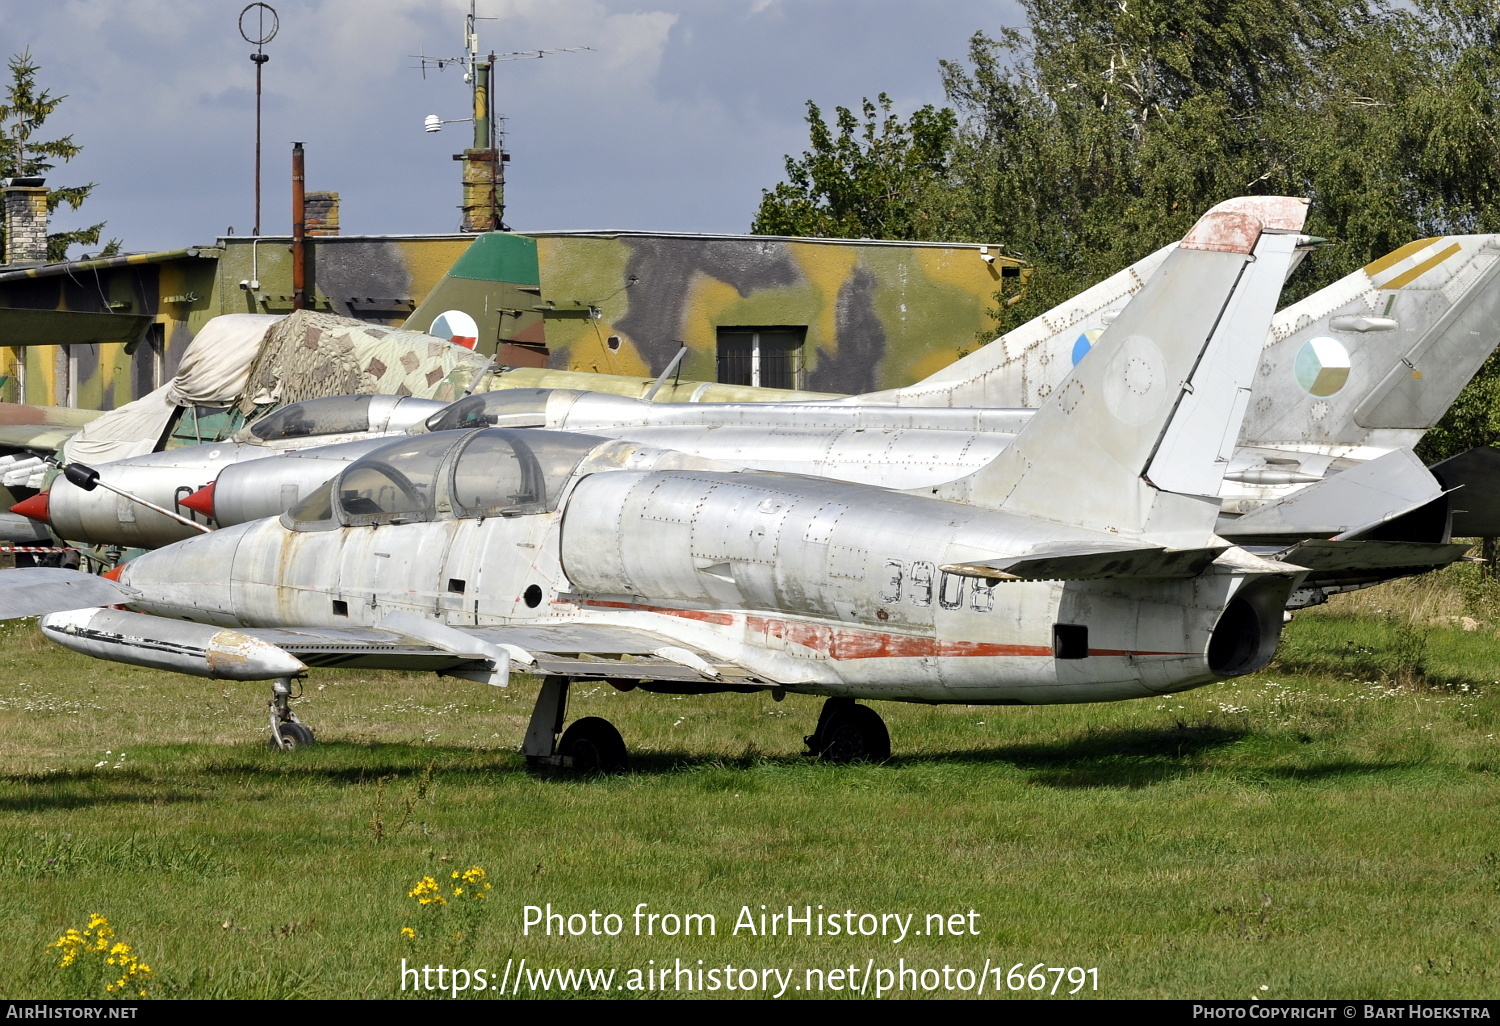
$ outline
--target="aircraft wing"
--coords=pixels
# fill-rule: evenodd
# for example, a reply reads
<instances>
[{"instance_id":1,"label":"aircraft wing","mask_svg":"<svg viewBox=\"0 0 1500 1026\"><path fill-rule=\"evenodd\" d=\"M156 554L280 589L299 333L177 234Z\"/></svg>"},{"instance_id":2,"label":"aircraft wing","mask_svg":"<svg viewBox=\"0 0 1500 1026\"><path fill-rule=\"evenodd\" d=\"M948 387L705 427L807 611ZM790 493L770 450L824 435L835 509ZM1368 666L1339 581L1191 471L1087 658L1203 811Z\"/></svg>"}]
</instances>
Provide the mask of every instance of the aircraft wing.
<instances>
[{"instance_id":1,"label":"aircraft wing","mask_svg":"<svg viewBox=\"0 0 1500 1026\"><path fill-rule=\"evenodd\" d=\"M240 632L270 643L311 666L403 668L432 671L499 684L500 664L508 663L530 673L580 678L669 681L712 684L760 683L745 669L651 632L609 625L570 625L451 627L409 614L390 614L378 626L338 628L309 627L241 628Z\"/></svg>"},{"instance_id":2,"label":"aircraft wing","mask_svg":"<svg viewBox=\"0 0 1500 1026\"><path fill-rule=\"evenodd\" d=\"M1431 571L1463 559L1470 546L1465 543L1436 543L1358 540L1308 540L1277 554L1273 558L1306 567L1311 571L1304 583L1311 586L1336 588L1370 584Z\"/></svg>"},{"instance_id":3,"label":"aircraft wing","mask_svg":"<svg viewBox=\"0 0 1500 1026\"><path fill-rule=\"evenodd\" d=\"M0 425L0 449L31 450L41 452L55 452L67 441L80 430L81 426L35 425Z\"/></svg>"},{"instance_id":4,"label":"aircraft wing","mask_svg":"<svg viewBox=\"0 0 1500 1026\"><path fill-rule=\"evenodd\" d=\"M1237 519L1221 518L1215 533L1242 545L1284 543L1309 539L1337 537L1341 540L1366 536L1401 517L1416 513L1442 497L1444 487L1410 450L1399 449L1300 489ZM1446 509L1436 509L1436 530L1429 528L1428 535L1439 536Z\"/></svg>"},{"instance_id":5,"label":"aircraft wing","mask_svg":"<svg viewBox=\"0 0 1500 1026\"><path fill-rule=\"evenodd\" d=\"M125 603L138 592L105 578L62 568L32 567L0 571L0 620L35 616L67 610Z\"/></svg>"},{"instance_id":6,"label":"aircraft wing","mask_svg":"<svg viewBox=\"0 0 1500 1026\"><path fill-rule=\"evenodd\" d=\"M0 403L0 449L28 449L40 451L55 451L84 425L100 415L99 411L80 409Z\"/></svg>"}]
</instances>

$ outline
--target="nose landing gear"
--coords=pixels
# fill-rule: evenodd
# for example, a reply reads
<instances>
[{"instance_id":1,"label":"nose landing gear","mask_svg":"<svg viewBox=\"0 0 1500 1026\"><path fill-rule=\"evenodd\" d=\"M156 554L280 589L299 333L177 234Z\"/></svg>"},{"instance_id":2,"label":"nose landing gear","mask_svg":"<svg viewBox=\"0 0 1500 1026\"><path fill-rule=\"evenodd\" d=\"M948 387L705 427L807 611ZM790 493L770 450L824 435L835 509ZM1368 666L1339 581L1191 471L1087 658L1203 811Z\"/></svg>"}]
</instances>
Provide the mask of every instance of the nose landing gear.
<instances>
[{"instance_id":1,"label":"nose landing gear","mask_svg":"<svg viewBox=\"0 0 1500 1026\"><path fill-rule=\"evenodd\" d=\"M891 755L889 733L880 715L869 707L857 704L850 698L830 698L824 703L815 732L803 738L809 750L806 754L832 762L845 763L860 761L885 762Z\"/></svg>"},{"instance_id":2,"label":"nose landing gear","mask_svg":"<svg viewBox=\"0 0 1500 1026\"><path fill-rule=\"evenodd\" d=\"M291 693L291 678L278 678L273 681L271 698L268 704L271 733L267 746L273 751L288 751L309 746L315 743L313 732L297 718L290 708Z\"/></svg>"}]
</instances>

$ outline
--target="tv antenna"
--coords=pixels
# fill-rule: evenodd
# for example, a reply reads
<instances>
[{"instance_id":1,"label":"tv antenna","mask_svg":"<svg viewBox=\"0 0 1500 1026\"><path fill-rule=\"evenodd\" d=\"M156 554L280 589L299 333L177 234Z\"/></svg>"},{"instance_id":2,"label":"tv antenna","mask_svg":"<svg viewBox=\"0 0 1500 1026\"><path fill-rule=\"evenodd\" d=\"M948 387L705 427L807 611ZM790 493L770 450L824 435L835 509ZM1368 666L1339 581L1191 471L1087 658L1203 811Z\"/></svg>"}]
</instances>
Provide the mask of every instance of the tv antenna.
<instances>
[{"instance_id":1,"label":"tv antenna","mask_svg":"<svg viewBox=\"0 0 1500 1026\"><path fill-rule=\"evenodd\" d=\"M445 124L470 123L474 124L473 146L453 158L464 162L464 193L462 230L468 233L503 229L503 165L510 157L499 148L498 117L492 116L491 95L495 63L543 58L548 55L593 50L587 46L548 48L497 53L493 51L481 59L477 29L477 21L500 19L476 15L476 0L471 0L465 22L463 54L456 57L434 57L424 54L412 55L425 80L429 66L443 72L450 64L464 68L463 80L472 87L472 117L457 119L444 119L436 113L424 118L424 131L437 134Z\"/></svg>"},{"instance_id":2,"label":"tv antenna","mask_svg":"<svg viewBox=\"0 0 1500 1026\"><path fill-rule=\"evenodd\" d=\"M241 12L238 19L239 31L243 38L258 49L249 57L255 65L256 85L255 200L254 235L258 237L261 233L261 191L262 67L271 58L263 52L264 45L272 40L279 30L279 18L274 8L264 2L254 2L247 5Z\"/></svg>"}]
</instances>

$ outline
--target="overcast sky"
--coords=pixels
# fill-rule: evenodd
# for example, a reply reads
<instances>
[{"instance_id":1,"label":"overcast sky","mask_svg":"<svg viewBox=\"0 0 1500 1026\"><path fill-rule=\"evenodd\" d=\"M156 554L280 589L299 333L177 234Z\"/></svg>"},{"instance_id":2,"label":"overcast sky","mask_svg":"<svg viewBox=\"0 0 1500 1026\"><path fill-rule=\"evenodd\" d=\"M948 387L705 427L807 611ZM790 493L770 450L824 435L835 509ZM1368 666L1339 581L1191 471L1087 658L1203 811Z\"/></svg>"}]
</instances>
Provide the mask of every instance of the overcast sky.
<instances>
[{"instance_id":1,"label":"overcast sky","mask_svg":"<svg viewBox=\"0 0 1500 1026\"><path fill-rule=\"evenodd\" d=\"M500 64L495 108L507 118L507 221L517 229L615 228L715 232L747 232L762 190L780 181L784 154L805 150L804 102L811 98L826 110L886 91L902 113L943 100L937 61L964 56L970 34L1022 22L1012 0L479 0L480 42L486 52L587 45L594 50ZM68 227L104 220L130 251L178 248L253 229L254 67L235 23L244 0L0 0L0 56L31 48L43 87L68 96L39 134L46 139L70 132L85 149L79 158L52 173L52 184L99 183L80 213L61 212L55 224ZM460 54L466 0L272 0L282 22L265 67L263 233L288 233L290 140L307 143L307 188L340 191L345 233L445 233L458 227L459 165L450 158L472 138L470 125L456 123L435 136L421 131L425 114L461 119L470 113L467 88L454 68L422 76L410 54Z\"/></svg>"}]
</instances>

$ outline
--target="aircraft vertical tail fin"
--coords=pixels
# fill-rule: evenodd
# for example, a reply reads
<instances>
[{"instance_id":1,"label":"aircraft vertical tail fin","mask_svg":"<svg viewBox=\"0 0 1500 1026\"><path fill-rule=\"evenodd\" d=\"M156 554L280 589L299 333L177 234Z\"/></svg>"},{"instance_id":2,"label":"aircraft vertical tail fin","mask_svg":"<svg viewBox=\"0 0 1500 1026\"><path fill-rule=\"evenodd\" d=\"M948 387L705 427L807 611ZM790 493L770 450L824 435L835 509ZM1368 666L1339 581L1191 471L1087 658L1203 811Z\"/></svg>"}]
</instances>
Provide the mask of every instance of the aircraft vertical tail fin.
<instances>
[{"instance_id":1,"label":"aircraft vertical tail fin","mask_svg":"<svg viewBox=\"0 0 1500 1026\"><path fill-rule=\"evenodd\" d=\"M843 404L999 408L1037 408L1047 399L1064 377L1091 351L1104 329L1140 290L1178 245L1173 242L918 382L905 387L850 397ZM1288 276L1321 240L1305 239L1286 268Z\"/></svg>"},{"instance_id":2,"label":"aircraft vertical tail fin","mask_svg":"<svg viewBox=\"0 0 1500 1026\"><path fill-rule=\"evenodd\" d=\"M1289 197L1244 197L1222 203L1206 213L1100 336L1093 357L1077 365L1006 450L986 467L937 491L952 498L1176 548L1202 546L1213 534L1220 482L1241 425L1257 363L1286 273L1301 243L1308 201Z\"/></svg>"},{"instance_id":3,"label":"aircraft vertical tail fin","mask_svg":"<svg viewBox=\"0 0 1500 1026\"><path fill-rule=\"evenodd\" d=\"M546 366L545 341L537 245L535 239L506 232L489 232L478 235L405 321L402 329L432 334L513 365Z\"/></svg>"},{"instance_id":4,"label":"aircraft vertical tail fin","mask_svg":"<svg viewBox=\"0 0 1500 1026\"><path fill-rule=\"evenodd\" d=\"M1033 408L1042 404L1065 374L1087 354L1107 324L1132 297L1138 293L1176 247L1175 241L924 379L909 386L844 399L845 404L998 408Z\"/></svg>"},{"instance_id":5,"label":"aircraft vertical tail fin","mask_svg":"<svg viewBox=\"0 0 1500 1026\"><path fill-rule=\"evenodd\" d=\"M1274 319L1253 403L1240 436L1247 446L1394 448L1413 444L1436 423L1500 341L1500 234L1428 238L1407 244L1281 312Z\"/></svg>"}]
</instances>

